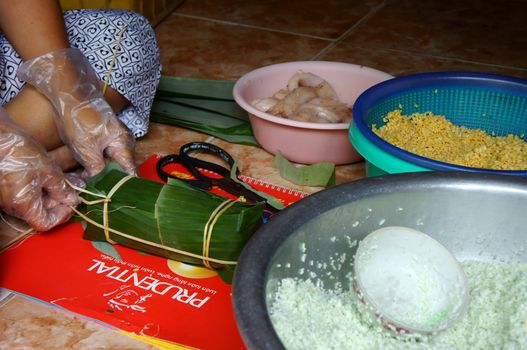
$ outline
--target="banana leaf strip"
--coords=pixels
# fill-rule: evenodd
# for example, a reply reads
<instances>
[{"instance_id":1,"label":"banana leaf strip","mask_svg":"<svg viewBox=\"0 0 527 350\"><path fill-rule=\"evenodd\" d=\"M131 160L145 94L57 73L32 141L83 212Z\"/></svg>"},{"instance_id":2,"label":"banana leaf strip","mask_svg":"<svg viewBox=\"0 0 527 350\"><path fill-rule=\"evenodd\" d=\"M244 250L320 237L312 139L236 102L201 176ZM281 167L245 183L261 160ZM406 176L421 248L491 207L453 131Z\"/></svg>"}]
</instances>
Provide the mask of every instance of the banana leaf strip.
<instances>
[{"instance_id":1,"label":"banana leaf strip","mask_svg":"<svg viewBox=\"0 0 527 350\"><path fill-rule=\"evenodd\" d=\"M221 277L230 282L238 257L246 243L262 222L262 215L265 203L251 203L230 200L189 185L181 181L172 179L166 184L135 177L129 177L115 163L110 163L100 174L87 181L86 193L81 193L85 203L78 208L87 224L83 238L94 241L106 241L170 259L207 267L216 270ZM106 208L101 196L109 197Z\"/></svg>"},{"instance_id":2,"label":"banana leaf strip","mask_svg":"<svg viewBox=\"0 0 527 350\"><path fill-rule=\"evenodd\" d=\"M261 191L255 189L243 181L240 180L237 175L238 167L235 161L231 168L230 177L231 179L242 186L246 189L258 195L263 198L265 198L268 204L277 210L281 210L285 208L285 205L280 202L280 200L273 196Z\"/></svg>"},{"instance_id":3,"label":"banana leaf strip","mask_svg":"<svg viewBox=\"0 0 527 350\"><path fill-rule=\"evenodd\" d=\"M336 182L335 167L335 163L324 162L307 165L296 165L292 163L282 155L280 151L277 151L274 158L273 163L274 167L278 169L281 177L298 185L317 186L329 187L334 186Z\"/></svg>"},{"instance_id":4,"label":"banana leaf strip","mask_svg":"<svg viewBox=\"0 0 527 350\"><path fill-rule=\"evenodd\" d=\"M247 145L252 146L260 146L252 135L247 134L251 132L250 129L250 125L242 125L236 126L229 128L218 128L213 126L183 121L181 120L176 123L172 122L174 121L170 119L166 121L166 124L176 125L182 127L211 135L232 143Z\"/></svg>"},{"instance_id":5,"label":"banana leaf strip","mask_svg":"<svg viewBox=\"0 0 527 350\"><path fill-rule=\"evenodd\" d=\"M157 114L167 119L177 116L177 119L199 123L221 128L227 128L240 125L248 125L248 123L235 118L218 113L203 109L180 104L176 102L172 102L168 100L161 99L155 101L151 113L155 116L154 120L157 121Z\"/></svg>"},{"instance_id":6,"label":"banana leaf strip","mask_svg":"<svg viewBox=\"0 0 527 350\"><path fill-rule=\"evenodd\" d=\"M217 100L204 98L190 97L165 97L158 95L157 98L158 101L164 101L175 104L199 109L216 113L242 121L247 122L249 121L248 113L244 110L233 100Z\"/></svg>"},{"instance_id":7,"label":"banana leaf strip","mask_svg":"<svg viewBox=\"0 0 527 350\"><path fill-rule=\"evenodd\" d=\"M110 256L119 261L123 261L123 260L119 253L112 244L108 243L109 242L97 241L92 241L92 246L99 251L104 254Z\"/></svg>"},{"instance_id":8,"label":"banana leaf strip","mask_svg":"<svg viewBox=\"0 0 527 350\"><path fill-rule=\"evenodd\" d=\"M152 112L158 122L177 125L181 124L185 126L202 125L201 128L207 129L208 131L223 132L234 135L241 135L251 137L254 141L253 133L250 124L234 118L227 117L217 114L174 104L168 103L164 101L160 101L153 106ZM174 113L178 114L177 121L174 117Z\"/></svg>"},{"instance_id":9,"label":"banana leaf strip","mask_svg":"<svg viewBox=\"0 0 527 350\"><path fill-rule=\"evenodd\" d=\"M158 85L157 90L168 94L179 95L183 95L229 100L233 100L232 91L235 83L234 81L206 79L187 77L173 76L162 76Z\"/></svg>"}]
</instances>

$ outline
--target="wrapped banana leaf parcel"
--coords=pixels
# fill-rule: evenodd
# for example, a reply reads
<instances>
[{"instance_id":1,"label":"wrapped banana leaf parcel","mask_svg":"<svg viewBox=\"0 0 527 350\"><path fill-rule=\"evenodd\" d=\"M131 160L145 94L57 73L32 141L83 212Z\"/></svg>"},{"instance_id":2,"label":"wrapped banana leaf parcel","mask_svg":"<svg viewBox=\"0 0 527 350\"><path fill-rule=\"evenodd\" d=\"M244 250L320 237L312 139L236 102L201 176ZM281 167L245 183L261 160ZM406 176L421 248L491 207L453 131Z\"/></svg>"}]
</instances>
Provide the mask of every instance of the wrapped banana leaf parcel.
<instances>
[{"instance_id":1,"label":"wrapped banana leaf parcel","mask_svg":"<svg viewBox=\"0 0 527 350\"><path fill-rule=\"evenodd\" d=\"M148 253L191 264L199 265L216 270L225 281L230 283L237 260L247 241L261 224L265 202L248 203L241 197L236 200L232 200L189 185L177 179L170 179L167 184L141 178L129 176L116 164L110 163L102 172L88 181L85 189L81 194L83 201L76 212L87 224L83 238L94 241L104 241L129 247Z\"/></svg>"}]
</instances>

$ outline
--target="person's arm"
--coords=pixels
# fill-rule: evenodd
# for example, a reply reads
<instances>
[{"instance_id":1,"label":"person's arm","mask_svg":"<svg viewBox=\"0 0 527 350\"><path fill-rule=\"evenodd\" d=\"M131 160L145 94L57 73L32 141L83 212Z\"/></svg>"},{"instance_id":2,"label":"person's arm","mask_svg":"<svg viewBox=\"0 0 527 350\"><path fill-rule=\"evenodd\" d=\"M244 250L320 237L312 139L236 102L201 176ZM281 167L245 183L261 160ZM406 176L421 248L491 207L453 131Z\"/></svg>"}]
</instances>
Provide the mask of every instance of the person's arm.
<instances>
[{"instance_id":1,"label":"person's arm","mask_svg":"<svg viewBox=\"0 0 527 350\"><path fill-rule=\"evenodd\" d=\"M58 0L0 0L0 29L24 61L41 55L46 53L63 49L68 47L68 42L61 8Z\"/></svg>"},{"instance_id":2,"label":"person's arm","mask_svg":"<svg viewBox=\"0 0 527 350\"><path fill-rule=\"evenodd\" d=\"M63 49L68 47L67 37L59 1L55 0L0 0L0 30L19 54L23 60L37 57L48 52ZM50 151L60 147L64 144L60 139L53 118L55 111L49 100L30 85L25 85L17 96L12 99L4 107L14 122L43 145L46 150ZM64 158L72 158L64 155Z\"/></svg>"},{"instance_id":3,"label":"person's arm","mask_svg":"<svg viewBox=\"0 0 527 350\"><path fill-rule=\"evenodd\" d=\"M78 197L74 190L66 184L64 175L61 170L46 153L44 148L22 129L17 126L4 110L0 107L0 207L4 212L22 219L39 231L45 231L68 220L74 212L70 209L78 203ZM10 0L0 0L0 30L10 42L24 61L53 50L59 50L68 47L68 43L59 1L39 0L18 1ZM32 98L27 99L27 94L22 94L22 99L16 99L29 108L14 108L15 112L21 112L23 116L32 115L27 124L32 126L36 132L42 132L42 138L48 140L50 145L56 144L51 136L56 133L54 125L44 120L35 121L36 114L26 112L33 110L45 114L46 104L42 96L35 91Z\"/></svg>"},{"instance_id":4,"label":"person's arm","mask_svg":"<svg viewBox=\"0 0 527 350\"><path fill-rule=\"evenodd\" d=\"M135 174L135 167L133 156L134 142L130 132L120 122L102 94L100 83L88 61L81 55L79 50L68 48L67 37L59 1L47 0L0 0L0 29L26 63L18 69L18 77L37 88L55 107L55 122L61 139L71 150L75 158L85 168L87 176L93 176L105 167L105 156L119 163L128 173ZM17 99L17 104L11 103L6 108L15 121L28 121L23 115L25 110L29 110L29 99L21 101ZM54 132L55 140L51 136L51 145L56 147L57 132ZM33 135L42 132L37 129L28 132ZM35 124L40 124L44 121L35 119Z\"/></svg>"},{"instance_id":5,"label":"person's arm","mask_svg":"<svg viewBox=\"0 0 527 350\"><path fill-rule=\"evenodd\" d=\"M59 1L53 0L0 0L0 29L14 47L24 61L53 51L57 51L68 47L67 37ZM45 147L45 149L59 155L57 160L64 165L64 169L69 169L76 164L60 139L53 120L55 112L53 107L48 99L31 86L25 86L19 94L4 106L13 120L23 129ZM116 91L108 87L105 97L116 114L130 103Z\"/></svg>"}]
</instances>

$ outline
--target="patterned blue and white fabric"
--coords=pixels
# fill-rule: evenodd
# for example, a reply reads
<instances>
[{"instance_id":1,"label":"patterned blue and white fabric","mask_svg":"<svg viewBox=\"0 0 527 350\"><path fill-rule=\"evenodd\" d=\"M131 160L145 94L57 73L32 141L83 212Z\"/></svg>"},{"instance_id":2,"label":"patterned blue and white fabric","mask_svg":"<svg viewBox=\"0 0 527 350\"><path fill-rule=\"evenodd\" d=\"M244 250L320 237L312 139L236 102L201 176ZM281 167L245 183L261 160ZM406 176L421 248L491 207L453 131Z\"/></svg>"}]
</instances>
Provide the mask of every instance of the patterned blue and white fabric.
<instances>
[{"instance_id":1,"label":"patterned blue and white fabric","mask_svg":"<svg viewBox=\"0 0 527 350\"><path fill-rule=\"evenodd\" d=\"M109 79L109 85L130 101L130 106L120 112L119 117L132 132L137 139L147 133L149 115L161 73L161 68L159 50L154 32L148 21L142 16L134 12L122 10L101 10L83 9L64 12L64 18L70 45L82 51L89 61L100 79L105 82L113 60L113 65ZM17 95L24 83L16 77L16 71L21 62L20 58L6 38L0 32L0 104L4 105ZM124 28L118 51L114 59L114 55L122 28Z\"/></svg>"}]
</instances>

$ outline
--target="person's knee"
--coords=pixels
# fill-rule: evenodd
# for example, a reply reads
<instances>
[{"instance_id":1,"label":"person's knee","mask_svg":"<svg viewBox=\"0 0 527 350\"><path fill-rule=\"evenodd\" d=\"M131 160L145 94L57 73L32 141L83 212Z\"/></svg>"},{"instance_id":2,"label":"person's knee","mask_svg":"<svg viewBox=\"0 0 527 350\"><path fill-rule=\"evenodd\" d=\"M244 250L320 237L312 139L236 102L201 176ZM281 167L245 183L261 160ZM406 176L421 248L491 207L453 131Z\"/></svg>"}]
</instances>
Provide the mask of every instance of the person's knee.
<instances>
[{"instance_id":1,"label":"person's knee","mask_svg":"<svg viewBox=\"0 0 527 350\"><path fill-rule=\"evenodd\" d=\"M135 39L142 49L141 52L143 55L143 61L145 64L145 69L149 69L154 75L161 70L160 53L159 45L158 45L154 29L146 18L140 14L133 12L130 15L134 18L133 22L134 24L130 30L134 32L129 33L130 36L135 36Z\"/></svg>"},{"instance_id":2,"label":"person's knee","mask_svg":"<svg viewBox=\"0 0 527 350\"><path fill-rule=\"evenodd\" d=\"M156 88L161 76L160 52L154 30L146 18L135 12L124 10L84 10L66 11L64 16L71 46L81 50L94 69L106 93L105 95L116 112L120 111L119 116L124 123L133 131L135 137L142 137L148 129L148 118L155 95ZM111 94L111 88L119 95L116 101L122 103L112 103Z\"/></svg>"},{"instance_id":3,"label":"person's knee","mask_svg":"<svg viewBox=\"0 0 527 350\"><path fill-rule=\"evenodd\" d=\"M98 72L110 69L109 65L113 62L114 66L125 67L119 78L125 79L134 76L145 74L155 76L161 69L160 52L154 29L146 18L137 12L126 10L121 10L81 9L83 10L66 11L64 16L71 46L81 49Z\"/></svg>"},{"instance_id":4,"label":"person's knee","mask_svg":"<svg viewBox=\"0 0 527 350\"><path fill-rule=\"evenodd\" d=\"M135 48L139 48L139 50L131 50L129 57L122 56L123 60L129 59L135 62L143 62L144 68L153 72L160 71L161 66L160 61L160 51L154 30L149 21L142 15L136 12L127 10L113 10L108 13L113 23L117 23L122 32L121 43L124 47Z\"/></svg>"}]
</instances>

